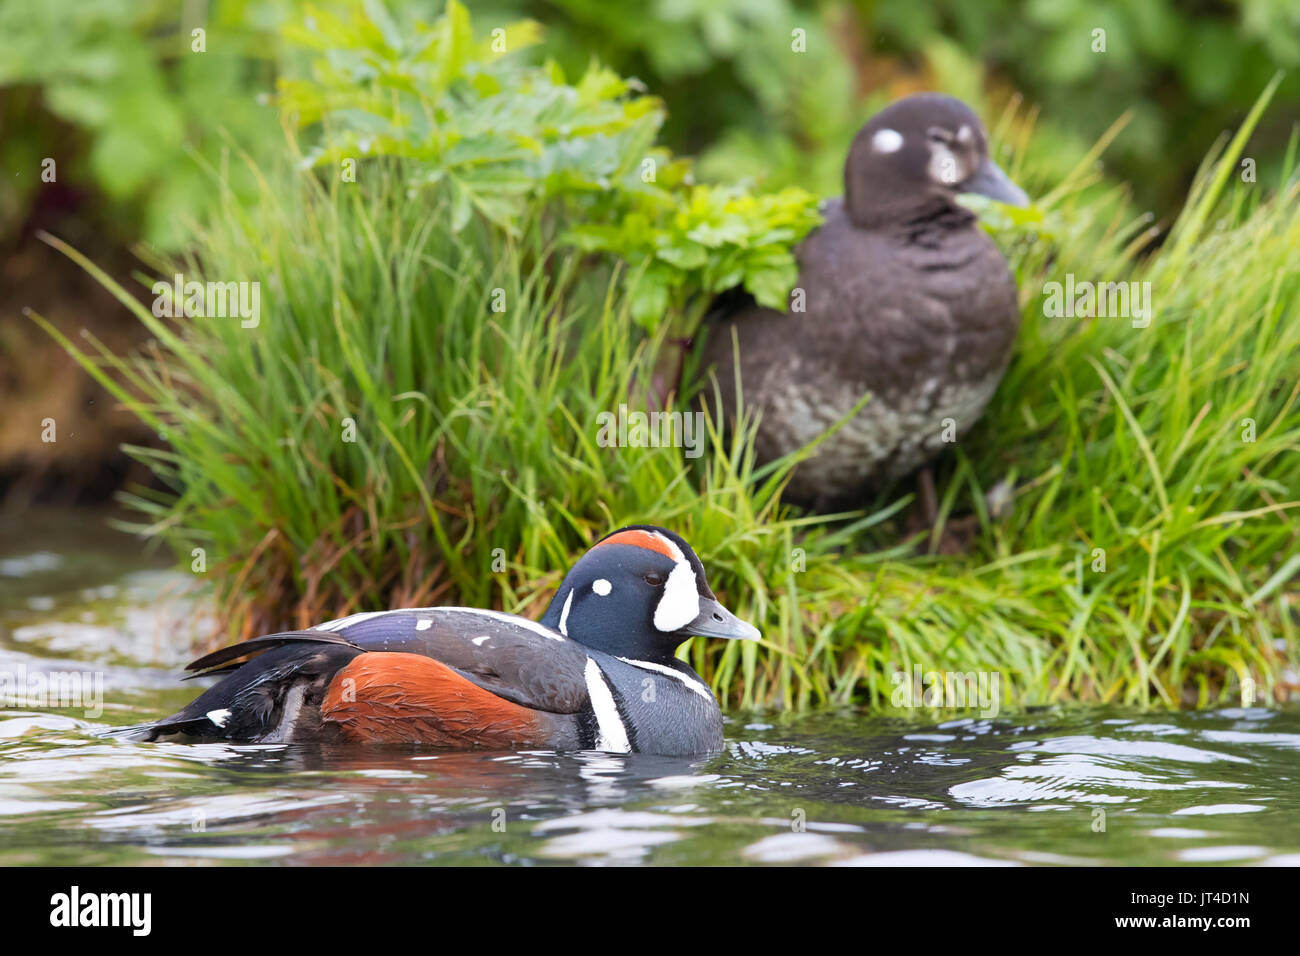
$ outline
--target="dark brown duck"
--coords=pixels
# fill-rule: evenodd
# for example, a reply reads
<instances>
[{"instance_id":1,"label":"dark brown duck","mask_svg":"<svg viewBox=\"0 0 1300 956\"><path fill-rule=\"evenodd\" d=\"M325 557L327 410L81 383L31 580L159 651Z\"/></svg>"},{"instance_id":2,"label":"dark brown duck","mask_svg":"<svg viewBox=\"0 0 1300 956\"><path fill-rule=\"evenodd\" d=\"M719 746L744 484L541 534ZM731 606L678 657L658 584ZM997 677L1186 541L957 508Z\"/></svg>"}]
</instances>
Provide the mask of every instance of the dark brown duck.
<instances>
[{"instance_id":1,"label":"dark brown duck","mask_svg":"<svg viewBox=\"0 0 1300 956\"><path fill-rule=\"evenodd\" d=\"M762 410L756 449L763 463L805 446L847 414L866 392L873 394L867 406L795 470L786 498L818 509L858 503L865 492L925 466L952 437L961 438L979 418L1006 369L1019 325L1016 284L1008 265L971 212L956 201L957 193L970 192L1022 206L1028 199L989 157L986 132L974 111L953 97L926 93L901 99L874 116L855 137L845 165L845 196L824 205L825 222L797 250L805 313L787 314L748 303L733 311L715 308L702 368L715 367L726 419L735 415L735 335L746 407Z\"/></svg>"}]
</instances>

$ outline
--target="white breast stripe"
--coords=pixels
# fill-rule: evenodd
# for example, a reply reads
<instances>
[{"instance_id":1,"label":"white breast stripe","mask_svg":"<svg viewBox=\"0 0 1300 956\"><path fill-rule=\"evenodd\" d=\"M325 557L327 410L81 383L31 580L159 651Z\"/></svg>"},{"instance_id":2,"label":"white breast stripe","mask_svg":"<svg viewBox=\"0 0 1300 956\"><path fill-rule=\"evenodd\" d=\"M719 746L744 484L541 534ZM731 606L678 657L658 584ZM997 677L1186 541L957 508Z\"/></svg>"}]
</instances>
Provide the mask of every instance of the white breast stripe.
<instances>
[{"instance_id":1,"label":"white breast stripe","mask_svg":"<svg viewBox=\"0 0 1300 956\"><path fill-rule=\"evenodd\" d=\"M573 589L570 589L564 604L559 624L559 629L562 634L567 637L567 618L570 610L573 594Z\"/></svg>"},{"instance_id":2,"label":"white breast stripe","mask_svg":"<svg viewBox=\"0 0 1300 956\"><path fill-rule=\"evenodd\" d=\"M716 699L706 686L671 667L652 662L643 661L621 657L618 659L636 667L656 671L677 679L686 685L686 687L712 702Z\"/></svg>"},{"instance_id":3,"label":"white breast stripe","mask_svg":"<svg viewBox=\"0 0 1300 956\"><path fill-rule=\"evenodd\" d=\"M444 612L452 612L482 616L529 630L538 635L557 641L566 640L562 635L536 622L529 619L501 612L483 609L462 607L427 607L370 612L362 612L315 626L312 630L336 632L367 620L384 615L413 613L436 614ZM419 631L430 625L420 626L420 622L415 625Z\"/></svg>"},{"instance_id":4,"label":"white breast stripe","mask_svg":"<svg viewBox=\"0 0 1300 956\"><path fill-rule=\"evenodd\" d=\"M585 669L585 678L588 694L598 723L598 738L595 744L597 750L615 753L629 753L631 749L626 730L618 711L614 698L606 682L602 671L594 659L588 658Z\"/></svg>"}]
</instances>

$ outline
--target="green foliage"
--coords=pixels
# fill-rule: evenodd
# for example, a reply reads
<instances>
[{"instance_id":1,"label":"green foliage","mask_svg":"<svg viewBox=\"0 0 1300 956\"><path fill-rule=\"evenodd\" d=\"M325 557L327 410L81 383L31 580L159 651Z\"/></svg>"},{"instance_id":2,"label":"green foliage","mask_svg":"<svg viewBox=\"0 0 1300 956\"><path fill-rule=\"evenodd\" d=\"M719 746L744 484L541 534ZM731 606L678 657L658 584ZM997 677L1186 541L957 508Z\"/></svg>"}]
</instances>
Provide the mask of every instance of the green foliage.
<instances>
[{"instance_id":1,"label":"green foliage","mask_svg":"<svg viewBox=\"0 0 1300 956\"><path fill-rule=\"evenodd\" d=\"M467 9L454 0L432 25L413 20L400 29L379 2L353 3L343 15L312 7L286 31L287 40L315 52L312 80L281 80L281 105L303 125L319 129L321 142L308 152L308 164L331 170L362 159L393 156L408 159L413 195L432 195L449 204L453 232L464 228L474 212L517 236L517 224L538 202L562 207L564 221L576 223L564 236L586 251L606 253L634 267L633 318L647 330L683 312L688 299L742 285L765 304L782 307L798 273L791 249L818 222L813 195L791 187L776 195L756 196L746 187L713 188L689 185L690 165L653 143L665 115L659 100L632 92L631 83L592 62L579 81L570 85L554 62L532 67L513 55L539 40L538 25L525 20L476 39Z\"/></svg>"},{"instance_id":2,"label":"green foliage","mask_svg":"<svg viewBox=\"0 0 1300 956\"><path fill-rule=\"evenodd\" d=\"M184 23L179 4L157 0L44 0L36 3L8 0L0 4L0 90L21 103L21 113L7 118L40 138L6 136L3 151L13 184L26 196L40 185L40 158L51 157L58 163L59 181L98 186L122 220L115 224L120 234L175 248L183 242L186 225L201 214L210 191L194 152L216 163L228 135L254 151L279 137L275 112L257 101L257 93L270 88L273 51L270 32L282 3L272 0L218 4L209 20ZM57 131L40 121L42 107L85 136L74 152L63 149ZM194 52L191 28L202 26L212 35L205 52ZM247 192L253 179L236 170L233 186ZM0 228L16 224L23 210L16 204ZM40 97L17 97L23 88L39 90Z\"/></svg>"},{"instance_id":3,"label":"green foliage","mask_svg":"<svg viewBox=\"0 0 1300 956\"><path fill-rule=\"evenodd\" d=\"M654 149L654 139L663 118L662 104L651 96L630 95L627 81L593 64L576 84L568 84L557 66L532 67L514 55L538 41L540 29L528 20L499 29L495 36L475 39L467 9L451 0L444 15L430 26L415 20L400 30L379 2L351 4L343 15L312 7L286 31L287 41L318 53L311 80L281 80L281 104L304 125L321 124L321 144L308 153L308 162L337 169L343 160L397 155L418 161L414 184L447 186L455 228L463 228L473 209L508 230L534 199L576 195L600 198L609 190L621 194L643 191L638 167L646 157L669 164L663 151Z\"/></svg>"},{"instance_id":4,"label":"green foliage","mask_svg":"<svg viewBox=\"0 0 1300 956\"><path fill-rule=\"evenodd\" d=\"M580 248L610 252L629 262L646 264L634 286L630 305L634 320L651 329L665 313L684 310L687 295L714 294L742 285L763 305L783 310L799 272L791 250L820 220L812 195L791 187L777 194L756 197L739 188L693 186L686 195L684 204L666 221L639 211L623 217L616 225L588 224L575 226L569 234Z\"/></svg>"},{"instance_id":5,"label":"green foliage","mask_svg":"<svg viewBox=\"0 0 1300 956\"><path fill-rule=\"evenodd\" d=\"M257 101L282 76L291 78L284 93L311 122L311 103L344 114L348 95L361 97L356 115L334 118L340 151L356 157L387 148L437 153L463 195L453 212L461 222L471 209L505 220L518 208L508 191L533 188L540 170L558 190L648 190L624 160L647 157L663 112L651 98L596 94L586 106L596 123L635 124L644 148L630 148L631 130L589 137L564 131L566 76L588 76L593 55L610 68L595 85L634 75L675 105L659 141L678 152L701 154L699 180L727 184L753 177L766 191L796 185L820 197L839 191L844 150L860 123L889 100L918 88L939 88L968 99L986 114L1021 90L1045 126L1027 161L1050 184L1123 112L1135 117L1107 154L1107 165L1163 218L1172 212L1207 143L1242 115L1273 71L1290 70L1252 151L1263 176L1275 176L1300 92L1300 31L1296 4L1239 0L1186 13L1172 0L1067 0L1045 3L898 0L660 0L636 18L602 0L494 0L474 5L481 23L506 24L526 14L545 21L555 89L538 79L533 109L554 112L559 138L511 139L513 129L530 136L531 118L483 113L485 92L473 86L505 71L525 71L539 28L527 19L505 29L503 63L487 64L476 55L491 38L471 38L463 11L435 28L418 26L443 7L437 0L369 0L362 15L347 4L325 3L309 28L301 17L286 28L295 45L314 46L331 102L317 98L282 41L281 26L299 8L286 0L227 0L198 8L157 0L1 0L0 5L0 99L6 119L0 157L16 173L0 203L0 231L21 223L44 157L58 158L64 181L97 185L109 205L98 213L122 235L178 248L190 220L201 218L210 198L200 165L219 164L227 139L257 157L271 154L281 137L274 112ZM412 106L412 86L424 88L423 99L471 94L459 119L408 111L410 127L387 123L385 95ZM659 184L673 190L685 174L659 164ZM190 29L207 29L207 53L192 53ZM1093 29L1106 29L1107 52L1093 53ZM253 183L235 163L236 188L248 196ZM72 141L45 121L51 115L70 128ZM570 156L566 147L580 147L605 156ZM802 31L806 53L792 49L795 30ZM634 107L648 110L643 118L618 115ZM183 15L200 9L204 20L191 23ZM501 119L501 137L483 136ZM551 178L545 156L559 163Z\"/></svg>"}]
</instances>

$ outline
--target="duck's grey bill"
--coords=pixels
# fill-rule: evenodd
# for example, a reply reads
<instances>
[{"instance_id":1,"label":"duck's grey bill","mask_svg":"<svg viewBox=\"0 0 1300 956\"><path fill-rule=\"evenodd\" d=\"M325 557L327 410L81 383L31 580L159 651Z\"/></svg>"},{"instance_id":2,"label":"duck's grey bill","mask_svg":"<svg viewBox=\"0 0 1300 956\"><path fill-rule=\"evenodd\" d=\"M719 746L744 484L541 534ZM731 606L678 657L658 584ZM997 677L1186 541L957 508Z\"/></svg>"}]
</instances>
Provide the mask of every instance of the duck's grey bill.
<instances>
[{"instance_id":1,"label":"duck's grey bill","mask_svg":"<svg viewBox=\"0 0 1300 956\"><path fill-rule=\"evenodd\" d=\"M990 159L986 158L974 175L960 185L960 191L979 194L1003 203L1019 207L1029 206L1029 196L1010 179L1000 167Z\"/></svg>"},{"instance_id":2,"label":"duck's grey bill","mask_svg":"<svg viewBox=\"0 0 1300 956\"><path fill-rule=\"evenodd\" d=\"M696 619L681 630L693 636L712 637L727 639L742 639L757 640L761 638L759 630L750 624L739 619L715 600L700 597L700 612Z\"/></svg>"}]
</instances>

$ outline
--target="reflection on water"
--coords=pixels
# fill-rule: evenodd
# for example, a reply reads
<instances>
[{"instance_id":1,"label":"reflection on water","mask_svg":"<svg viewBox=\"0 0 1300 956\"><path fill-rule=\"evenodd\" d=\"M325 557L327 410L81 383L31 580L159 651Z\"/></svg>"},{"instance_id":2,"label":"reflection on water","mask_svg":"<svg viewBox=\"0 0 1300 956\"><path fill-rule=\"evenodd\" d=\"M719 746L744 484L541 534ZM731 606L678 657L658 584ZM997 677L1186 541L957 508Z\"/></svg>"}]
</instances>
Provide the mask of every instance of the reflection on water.
<instances>
[{"instance_id":1,"label":"reflection on water","mask_svg":"<svg viewBox=\"0 0 1300 956\"><path fill-rule=\"evenodd\" d=\"M410 749L146 744L99 737L96 731L173 711L196 691L173 681L194 612L178 594L184 577L150 567L147 559L69 548L47 534L38 548L0 552L0 671L50 672L82 668L104 674L103 714L93 719L77 708L0 707L0 864L447 863L726 863L855 865L1117 863L1300 864L1300 710L1237 709L1173 715L1054 709L1002 718L912 722L855 712L731 715L725 753L701 759L551 753L439 754Z\"/></svg>"},{"instance_id":2,"label":"reflection on water","mask_svg":"<svg viewBox=\"0 0 1300 956\"><path fill-rule=\"evenodd\" d=\"M1191 715L1100 719L1092 712L1054 712L996 721L954 721L918 731L894 721L844 712L730 723L727 752L703 759L551 753L437 754L406 748L375 749L130 743L91 736L95 724L69 717L10 712L0 720L0 863L263 861L360 864L431 862L715 863L720 862L871 864L1300 862L1300 802L1293 777L1300 765L1300 714L1238 709ZM1160 739L1177 730L1180 743Z\"/></svg>"}]
</instances>

